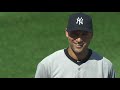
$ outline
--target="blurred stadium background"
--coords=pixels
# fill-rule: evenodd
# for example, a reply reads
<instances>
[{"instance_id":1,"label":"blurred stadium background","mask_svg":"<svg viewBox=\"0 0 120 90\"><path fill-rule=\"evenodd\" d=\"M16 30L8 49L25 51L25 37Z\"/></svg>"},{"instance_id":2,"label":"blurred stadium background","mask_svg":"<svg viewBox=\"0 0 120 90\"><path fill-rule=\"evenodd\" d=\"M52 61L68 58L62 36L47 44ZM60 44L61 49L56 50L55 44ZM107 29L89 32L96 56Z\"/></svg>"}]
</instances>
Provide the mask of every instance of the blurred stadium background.
<instances>
[{"instance_id":1,"label":"blurred stadium background","mask_svg":"<svg viewBox=\"0 0 120 90\"><path fill-rule=\"evenodd\" d=\"M72 13L76 13L74 12L0 12L0 78L34 78L35 73L37 65L43 58L57 50L62 49L68 47L68 42L65 36L65 29L67 24L68 18L68 16ZM93 20L94 32L94 36L92 41L90 45L90 49L91 48L100 54L104 56L110 60L113 64L114 70L115 68L117 78L119 78L120 76L120 47L120 36L119 38L120 30L120 13L118 12L83 12L92 16Z\"/></svg>"}]
</instances>

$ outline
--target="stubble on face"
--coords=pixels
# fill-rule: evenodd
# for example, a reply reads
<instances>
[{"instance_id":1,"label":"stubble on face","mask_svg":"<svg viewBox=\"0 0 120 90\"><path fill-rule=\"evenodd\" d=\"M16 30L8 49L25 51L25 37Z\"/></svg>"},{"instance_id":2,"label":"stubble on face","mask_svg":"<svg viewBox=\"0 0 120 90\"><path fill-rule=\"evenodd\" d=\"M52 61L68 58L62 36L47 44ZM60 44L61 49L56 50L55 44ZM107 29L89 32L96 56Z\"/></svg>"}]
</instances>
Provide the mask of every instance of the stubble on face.
<instances>
[{"instance_id":1,"label":"stubble on face","mask_svg":"<svg viewBox=\"0 0 120 90\"><path fill-rule=\"evenodd\" d=\"M71 49L74 53L79 54L85 51L88 47L89 43L83 42L84 41L78 42L77 42L73 40L72 41L69 37L68 39L69 43L69 48L71 48Z\"/></svg>"},{"instance_id":2,"label":"stubble on face","mask_svg":"<svg viewBox=\"0 0 120 90\"><path fill-rule=\"evenodd\" d=\"M81 35L76 36L74 34L72 35L72 34L71 35L68 32L66 32L66 36L67 36L69 43L69 50L70 52L74 52L74 53L79 55L79 54L83 54L87 52L89 44L92 38L92 33L88 33L88 32L82 32L80 33ZM79 33L79 32L78 32ZM81 33L82 33L82 34ZM73 37L74 36L74 37Z\"/></svg>"}]
</instances>

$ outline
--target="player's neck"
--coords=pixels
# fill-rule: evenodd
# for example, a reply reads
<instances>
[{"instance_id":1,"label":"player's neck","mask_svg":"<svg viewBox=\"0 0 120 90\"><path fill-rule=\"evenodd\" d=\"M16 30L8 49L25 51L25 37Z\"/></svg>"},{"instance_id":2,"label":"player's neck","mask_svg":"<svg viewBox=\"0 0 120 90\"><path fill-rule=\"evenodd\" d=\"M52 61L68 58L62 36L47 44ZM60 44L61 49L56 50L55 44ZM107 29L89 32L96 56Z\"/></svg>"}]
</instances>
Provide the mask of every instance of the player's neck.
<instances>
[{"instance_id":1,"label":"player's neck","mask_svg":"<svg viewBox=\"0 0 120 90\"><path fill-rule=\"evenodd\" d=\"M68 52L71 57L76 60L81 60L85 59L88 53L89 49L86 50L80 53L76 53L70 48L68 48Z\"/></svg>"}]
</instances>

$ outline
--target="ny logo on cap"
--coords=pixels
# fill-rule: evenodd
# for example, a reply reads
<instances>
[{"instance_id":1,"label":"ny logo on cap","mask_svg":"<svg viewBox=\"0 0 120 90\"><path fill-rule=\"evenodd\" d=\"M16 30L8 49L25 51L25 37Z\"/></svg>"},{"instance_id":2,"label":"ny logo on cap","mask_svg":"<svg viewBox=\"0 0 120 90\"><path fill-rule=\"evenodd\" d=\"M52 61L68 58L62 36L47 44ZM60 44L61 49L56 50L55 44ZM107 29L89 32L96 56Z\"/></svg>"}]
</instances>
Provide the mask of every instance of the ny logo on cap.
<instances>
[{"instance_id":1,"label":"ny logo on cap","mask_svg":"<svg viewBox=\"0 0 120 90\"><path fill-rule=\"evenodd\" d=\"M83 26L83 21L82 16L80 19L78 16L76 24L80 24L78 25L82 24Z\"/></svg>"}]
</instances>

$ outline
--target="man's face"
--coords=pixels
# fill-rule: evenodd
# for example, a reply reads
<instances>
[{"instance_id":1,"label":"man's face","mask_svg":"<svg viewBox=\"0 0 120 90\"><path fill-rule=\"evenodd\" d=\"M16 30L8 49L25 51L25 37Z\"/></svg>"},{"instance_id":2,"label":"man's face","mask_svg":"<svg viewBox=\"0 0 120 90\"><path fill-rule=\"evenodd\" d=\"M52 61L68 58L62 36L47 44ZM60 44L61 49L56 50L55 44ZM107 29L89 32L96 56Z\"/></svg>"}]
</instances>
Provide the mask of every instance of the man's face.
<instances>
[{"instance_id":1,"label":"man's face","mask_svg":"<svg viewBox=\"0 0 120 90\"><path fill-rule=\"evenodd\" d=\"M76 31L67 32L66 30L66 36L68 39L70 48L76 53L80 53L86 50L88 47L93 35L93 33L85 31L76 30Z\"/></svg>"}]
</instances>

